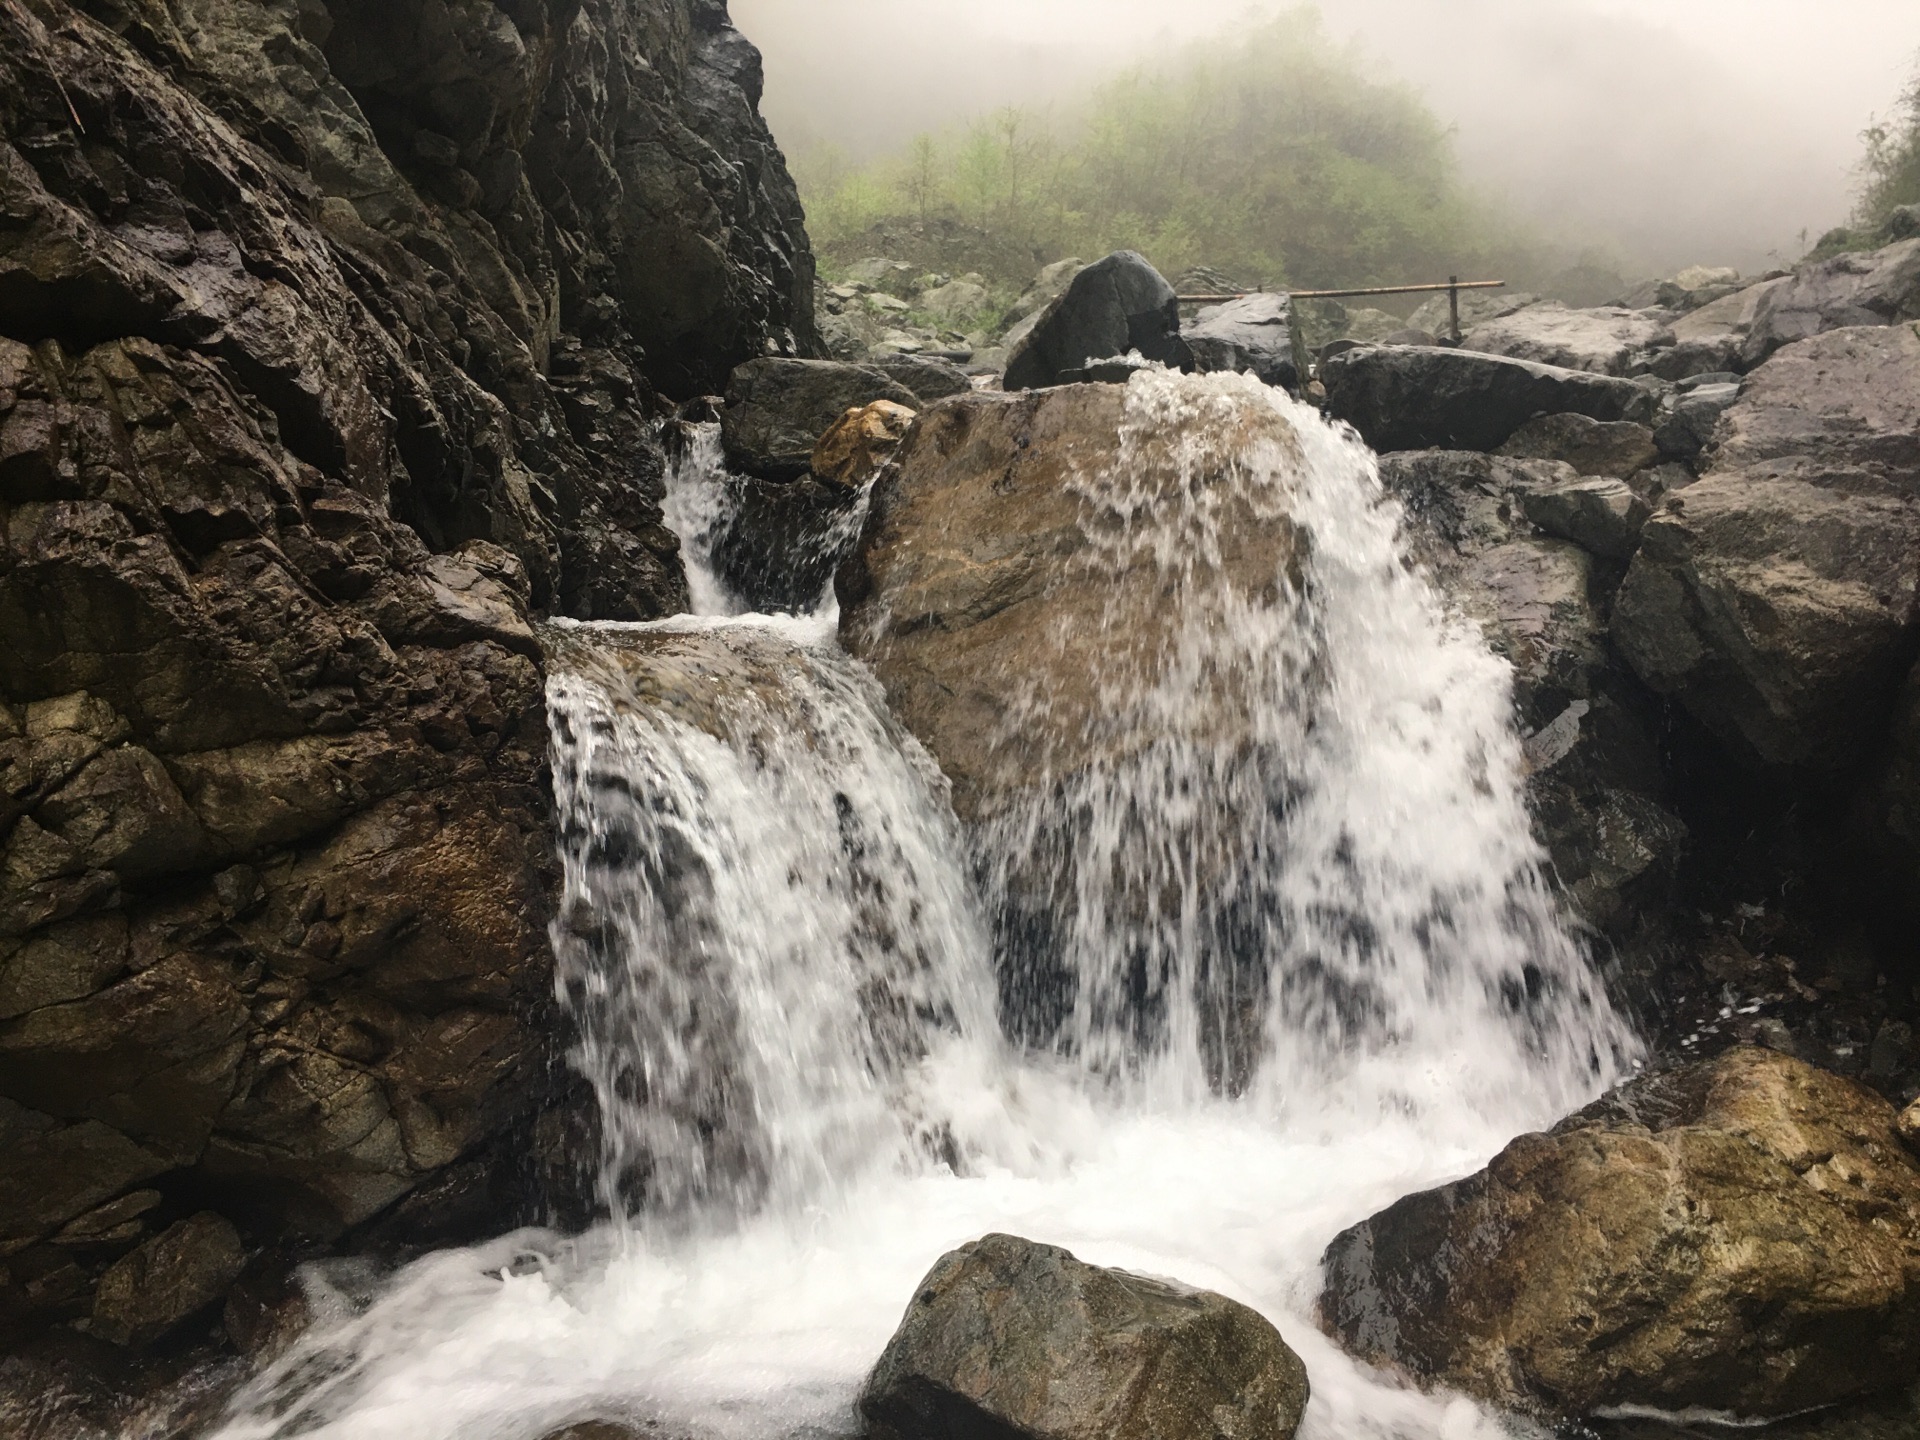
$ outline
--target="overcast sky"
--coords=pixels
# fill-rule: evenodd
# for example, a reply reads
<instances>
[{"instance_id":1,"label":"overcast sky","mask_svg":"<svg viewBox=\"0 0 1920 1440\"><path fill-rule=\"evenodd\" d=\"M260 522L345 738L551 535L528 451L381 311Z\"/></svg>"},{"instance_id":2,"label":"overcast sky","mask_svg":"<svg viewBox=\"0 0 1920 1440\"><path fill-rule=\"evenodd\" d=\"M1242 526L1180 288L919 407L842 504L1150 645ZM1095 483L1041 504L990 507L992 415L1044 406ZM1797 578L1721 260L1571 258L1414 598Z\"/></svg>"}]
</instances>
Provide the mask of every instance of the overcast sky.
<instances>
[{"instance_id":1,"label":"overcast sky","mask_svg":"<svg viewBox=\"0 0 1920 1440\"><path fill-rule=\"evenodd\" d=\"M1329 30L1358 44L1374 70L1416 85L1456 133L1469 178L1522 211L1574 235L1613 242L1651 269L1728 262L1751 270L1798 252L1799 235L1840 223L1849 207L1862 129L1890 109L1920 59L1920 0L1322 0ZM735 21L766 53L768 119L790 149L828 140L860 155L889 150L914 133L1007 104L1066 101L1103 76L1189 40L1221 36L1290 6L1272 0L731 0Z\"/></svg>"}]
</instances>

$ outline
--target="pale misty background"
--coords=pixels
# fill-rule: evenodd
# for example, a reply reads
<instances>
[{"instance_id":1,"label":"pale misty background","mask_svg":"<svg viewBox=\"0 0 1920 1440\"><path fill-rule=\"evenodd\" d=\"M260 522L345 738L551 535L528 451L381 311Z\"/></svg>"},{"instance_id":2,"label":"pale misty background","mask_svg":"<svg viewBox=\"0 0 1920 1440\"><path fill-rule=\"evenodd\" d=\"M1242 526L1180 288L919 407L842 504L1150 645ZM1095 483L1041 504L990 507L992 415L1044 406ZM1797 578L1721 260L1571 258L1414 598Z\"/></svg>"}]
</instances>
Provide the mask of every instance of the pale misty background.
<instances>
[{"instance_id":1,"label":"pale misty background","mask_svg":"<svg viewBox=\"0 0 1920 1440\"><path fill-rule=\"evenodd\" d=\"M1734 264L1750 271L1789 261L1851 209L1863 129L1892 108L1920 58L1920 0L1322 0L1327 30L1359 48L1371 73L1411 83L1455 131L1464 174L1475 187L1563 239L1606 246L1650 273L1695 263ZM859 160L892 150L913 135L1005 105L1067 103L1104 77L1190 41L1230 44L1235 30L1295 7L1279 0L732 0L735 21L766 53L768 121L791 152L831 143Z\"/></svg>"}]
</instances>

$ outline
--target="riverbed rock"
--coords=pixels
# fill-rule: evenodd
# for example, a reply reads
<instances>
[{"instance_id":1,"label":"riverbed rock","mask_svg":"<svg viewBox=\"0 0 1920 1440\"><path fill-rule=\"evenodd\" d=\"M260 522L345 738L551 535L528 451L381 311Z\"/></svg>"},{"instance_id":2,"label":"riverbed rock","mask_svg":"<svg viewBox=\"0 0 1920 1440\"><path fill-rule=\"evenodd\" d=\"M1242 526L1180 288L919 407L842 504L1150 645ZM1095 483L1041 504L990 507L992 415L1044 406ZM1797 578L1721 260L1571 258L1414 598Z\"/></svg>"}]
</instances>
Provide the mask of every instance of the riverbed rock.
<instances>
[{"instance_id":1,"label":"riverbed rock","mask_svg":"<svg viewBox=\"0 0 1920 1440\"><path fill-rule=\"evenodd\" d=\"M722 442L730 466L772 482L794 480L808 474L816 442L849 411L882 399L913 410L921 403L912 391L880 370L839 362L769 357L750 361L736 369L729 383L721 423Z\"/></svg>"},{"instance_id":2,"label":"riverbed rock","mask_svg":"<svg viewBox=\"0 0 1920 1440\"><path fill-rule=\"evenodd\" d=\"M1789 347L1753 374L1721 422L1721 442L1705 477L1667 501L1650 522L1618 598L1613 633L1622 654L1652 690L1675 697L1748 763L1830 770L1848 765L1882 733L1908 659L1920 592L1920 332L1908 324L1837 331Z\"/></svg>"},{"instance_id":3,"label":"riverbed rock","mask_svg":"<svg viewBox=\"0 0 1920 1440\"><path fill-rule=\"evenodd\" d=\"M1521 427L1497 452L1512 458L1560 461L1571 465L1581 475L1626 479L1659 462L1662 457L1652 428L1631 422L1603 422L1575 412L1540 416Z\"/></svg>"},{"instance_id":4,"label":"riverbed rock","mask_svg":"<svg viewBox=\"0 0 1920 1440\"><path fill-rule=\"evenodd\" d=\"M1672 382L1715 371L1743 371L1748 368L1743 356L1746 340L1767 297L1789 281L1785 276L1752 284L1683 315L1672 322L1674 345L1656 354L1650 372Z\"/></svg>"},{"instance_id":5,"label":"riverbed rock","mask_svg":"<svg viewBox=\"0 0 1920 1440\"><path fill-rule=\"evenodd\" d=\"M1895 1132L1895 1107L1868 1089L1770 1050L1742 1048L1674 1072L1636 1080L1544 1134L1523 1136L1474 1177L1406 1198L1336 1238L1327 1251L1321 1315L1329 1330L1361 1358L1510 1407L1561 1417L1626 1406L1713 1411L1749 1419L1772 1419L1910 1384L1920 1356L1920 1169Z\"/></svg>"},{"instance_id":6,"label":"riverbed rock","mask_svg":"<svg viewBox=\"0 0 1920 1440\"><path fill-rule=\"evenodd\" d=\"M557 1044L545 934L552 873L538 613L642 621L685 608L677 539L662 524L661 391L712 392L743 359L812 350L811 263L792 184L757 113L759 60L716 3L469 4L420 16L367 5L125 5L88 17L33 0L0 7L0 629L0 1331L88 1317L103 1276L169 1219L213 1209L250 1245L348 1245L377 1222L392 1245L451 1240L532 1218L527 1166Z\"/></svg>"},{"instance_id":7,"label":"riverbed rock","mask_svg":"<svg viewBox=\"0 0 1920 1440\"><path fill-rule=\"evenodd\" d=\"M1354 425L1371 446L1380 451L1431 449L1494 451L1536 416L1574 413L1605 422L1649 423L1658 407L1655 394L1633 381L1441 346L1360 346L1330 358L1322 368L1330 415Z\"/></svg>"},{"instance_id":8,"label":"riverbed rock","mask_svg":"<svg viewBox=\"0 0 1920 1440\"><path fill-rule=\"evenodd\" d=\"M1141 732L1116 723L1113 686L1148 680L1166 661L1181 619L1158 601L1166 584L1150 555L1138 554L1117 579L1101 547L1124 522L1095 498L1111 476L1122 473L1141 507L1178 506L1187 489L1241 461L1247 447L1268 446L1297 453L1299 442L1287 421L1258 393L1212 396L1196 412L1123 435L1135 389L1143 406L1153 386L1180 382L1145 374L1126 386L1085 383L1020 394L984 393L951 399L924 413L876 487L858 548L838 577L844 642L875 669L895 714L928 748L952 782L954 804L964 819L982 818L1028 792L1145 742ZM1241 513L1219 524L1223 581L1255 594L1286 574L1297 541L1284 514ZM1235 731L1236 717L1197 704L1187 718L1196 735ZM1030 722L1034 704L1046 718Z\"/></svg>"},{"instance_id":9,"label":"riverbed rock","mask_svg":"<svg viewBox=\"0 0 1920 1440\"><path fill-rule=\"evenodd\" d=\"M1144 359L1188 369L1192 358L1180 335L1179 308L1174 290L1142 255L1120 250L1076 273L1064 292L1041 312L1024 338L1009 345L1009 357L1003 384L1009 392L1059 384L1063 372L1083 368L1088 362L1138 352Z\"/></svg>"},{"instance_id":10,"label":"riverbed rock","mask_svg":"<svg viewBox=\"0 0 1920 1440\"><path fill-rule=\"evenodd\" d=\"M1646 372L1657 349L1672 339L1664 314L1613 307L1574 309L1552 301L1536 304L1474 327L1461 341L1465 349L1510 357L1573 370L1624 377Z\"/></svg>"},{"instance_id":11,"label":"riverbed rock","mask_svg":"<svg viewBox=\"0 0 1920 1440\"><path fill-rule=\"evenodd\" d=\"M1849 252L1803 268L1759 297L1739 355L1744 368L1753 368L1786 345L1835 330L1920 320L1920 238L1912 238L1873 252Z\"/></svg>"},{"instance_id":12,"label":"riverbed rock","mask_svg":"<svg viewBox=\"0 0 1920 1440\"><path fill-rule=\"evenodd\" d=\"M1254 374L1265 383L1290 389L1298 388L1299 378L1294 352L1292 307L1288 295L1267 293L1249 295L1220 305L1203 308L1192 322L1183 327L1180 335L1190 349L1196 371L1234 371Z\"/></svg>"},{"instance_id":13,"label":"riverbed rock","mask_svg":"<svg viewBox=\"0 0 1920 1440\"><path fill-rule=\"evenodd\" d=\"M871 356L861 362L864 367L878 371L913 393L922 407L951 395L968 393L973 387L968 374L954 363L923 355L893 354Z\"/></svg>"},{"instance_id":14,"label":"riverbed rock","mask_svg":"<svg viewBox=\"0 0 1920 1440\"><path fill-rule=\"evenodd\" d=\"M920 1284L902 1322L861 1391L858 1407L873 1440L930 1440L975 1433L1039 1440L1150 1440L1154 1437L1205 1434L1248 1440L1290 1440L1301 1422L1309 1392L1305 1367L1266 1318L1230 1299L1163 1280L1084 1264L1064 1249L996 1233L944 1255Z\"/></svg>"},{"instance_id":15,"label":"riverbed rock","mask_svg":"<svg viewBox=\"0 0 1920 1440\"><path fill-rule=\"evenodd\" d=\"M1645 915L1659 915L1686 845L1688 829L1676 815L1661 763L1655 704L1608 645L1606 575L1619 573L1594 547L1618 556L1643 509L1622 482L1580 477L1563 463L1448 451L1399 452L1381 458L1381 479L1408 509L1410 547L1454 606L1479 625L1490 647L1513 665L1515 720L1526 740L1529 803L1535 832L1553 860L1553 875L1579 916L1623 945L1638 943Z\"/></svg>"},{"instance_id":16,"label":"riverbed rock","mask_svg":"<svg viewBox=\"0 0 1920 1440\"><path fill-rule=\"evenodd\" d=\"M1463 334L1479 326L1502 318L1542 302L1540 296L1524 291L1478 290L1460 292L1458 299L1460 324ZM1426 298L1405 321L1396 321L1394 328L1409 328L1435 335L1447 335L1451 329L1452 313L1449 295L1442 293Z\"/></svg>"},{"instance_id":17,"label":"riverbed rock","mask_svg":"<svg viewBox=\"0 0 1920 1440\"><path fill-rule=\"evenodd\" d=\"M917 415L913 409L883 400L849 411L818 439L810 461L811 477L825 485L853 493L863 487L897 449Z\"/></svg>"}]
</instances>

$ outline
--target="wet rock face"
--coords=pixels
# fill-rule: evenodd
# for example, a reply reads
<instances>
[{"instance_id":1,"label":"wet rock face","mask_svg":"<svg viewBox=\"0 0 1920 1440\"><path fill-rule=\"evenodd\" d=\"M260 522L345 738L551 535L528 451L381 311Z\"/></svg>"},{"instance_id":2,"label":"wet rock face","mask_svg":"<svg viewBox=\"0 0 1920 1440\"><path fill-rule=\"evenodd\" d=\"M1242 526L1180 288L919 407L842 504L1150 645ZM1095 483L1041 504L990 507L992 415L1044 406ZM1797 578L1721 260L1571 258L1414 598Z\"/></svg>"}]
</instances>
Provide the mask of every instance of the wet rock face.
<instances>
[{"instance_id":1,"label":"wet rock face","mask_svg":"<svg viewBox=\"0 0 1920 1440\"><path fill-rule=\"evenodd\" d=\"M980 819L1030 791L1143 743L1142 732L1116 730L1111 687L1133 676L1142 687L1169 664L1182 618L1163 600L1173 585L1149 553L1134 554L1116 581L1111 550L1129 522L1101 503L1123 469L1135 517L1179 513L1189 489L1201 493L1262 445L1297 455L1300 442L1283 418L1265 403L1237 396L1206 416L1190 415L1165 424L1131 451L1126 450L1128 388L1119 385L1083 384L1018 395L985 393L946 400L923 414L878 482L858 549L837 577L844 642L877 670L895 714L930 751L953 783L955 807L965 819ZM1219 568L1227 584L1248 595L1266 593L1289 563L1297 538L1287 518L1249 509L1220 520ZM1225 744L1222 733L1247 723L1228 708L1195 705L1185 723Z\"/></svg>"},{"instance_id":2,"label":"wet rock face","mask_svg":"<svg viewBox=\"0 0 1920 1440\"><path fill-rule=\"evenodd\" d=\"M1202 372L1233 371L1252 373L1267 384L1296 389L1299 379L1294 352L1292 306L1288 296L1280 294L1255 294L1201 310L1193 323L1183 328L1180 334L1191 352L1195 369Z\"/></svg>"},{"instance_id":3,"label":"wet rock face","mask_svg":"<svg viewBox=\"0 0 1920 1440\"><path fill-rule=\"evenodd\" d=\"M915 410L922 402L911 388L880 370L840 362L768 358L748 362L735 370L729 382L721 423L722 442L730 464L748 474L771 481L794 481L809 474L816 443L850 411L883 400Z\"/></svg>"},{"instance_id":4,"label":"wet rock face","mask_svg":"<svg viewBox=\"0 0 1920 1440\"><path fill-rule=\"evenodd\" d=\"M1267 1319L1224 1297L1121 1271L1088 1266L1064 1250L1005 1235L990 1235L944 1256L922 1282L904 1319L862 1391L858 1407L874 1440L945 1440L951 1436L989 1435L1047 1440L1137 1440L1170 1435L1221 1435L1243 1440L1289 1440L1300 1423L1309 1393L1305 1368Z\"/></svg>"},{"instance_id":5,"label":"wet rock face","mask_svg":"<svg viewBox=\"0 0 1920 1440\"><path fill-rule=\"evenodd\" d=\"M1920 468L1920 332L1908 324L1838 331L1788 347L1751 376L1719 423L1718 443L1702 480L1674 497L1653 517L1618 597L1614 633L1622 654L1652 689L1675 697L1747 763L1829 770L1845 767L1882 734L1906 665L1920 597L1920 519L1914 511Z\"/></svg>"},{"instance_id":6,"label":"wet rock face","mask_svg":"<svg viewBox=\"0 0 1920 1440\"><path fill-rule=\"evenodd\" d=\"M188 1300L230 1279L232 1245L175 1244L197 1217L244 1249L334 1241L376 1221L394 1243L513 1222L547 1079L549 854L541 664L534 612L642 620L685 606L677 543L660 522L663 464L655 390L713 389L746 356L811 346L809 261L790 184L755 113L757 60L713 0L443 6L112 0L76 7L31 1L0 7L0 1144L0 1335L94 1315L135 1348L201 1307L155 1317L115 1299L136 1258Z\"/></svg>"},{"instance_id":7,"label":"wet rock face","mask_svg":"<svg viewBox=\"0 0 1920 1440\"><path fill-rule=\"evenodd\" d=\"M1672 341L1660 313L1617 308L1571 309L1558 302L1543 302L1473 328L1462 340L1466 349L1603 375L1629 376L1646 372L1653 361L1656 347Z\"/></svg>"},{"instance_id":8,"label":"wet rock face","mask_svg":"<svg viewBox=\"0 0 1920 1440\"><path fill-rule=\"evenodd\" d=\"M1499 447L1537 415L1579 414L1600 422L1650 422L1658 405L1654 393L1631 381L1522 360L1441 347L1388 345L1357 347L1329 358L1321 368L1331 416L1352 423L1370 445L1381 452L1435 448L1490 451Z\"/></svg>"},{"instance_id":9,"label":"wet rock face","mask_svg":"<svg viewBox=\"0 0 1920 1440\"><path fill-rule=\"evenodd\" d=\"M1510 1407L1575 1416L1610 1407L1702 1408L1752 1418L1779 1417L1909 1384L1920 1350L1920 1169L1896 1133L1894 1108L1873 1092L1768 1050L1742 1049L1668 1075L1635 1081L1545 1134L1521 1137L1475 1177L1405 1199L1337 1238L1328 1249L1322 1321L1358 1356Z\"/></svg>"}]
</instances>

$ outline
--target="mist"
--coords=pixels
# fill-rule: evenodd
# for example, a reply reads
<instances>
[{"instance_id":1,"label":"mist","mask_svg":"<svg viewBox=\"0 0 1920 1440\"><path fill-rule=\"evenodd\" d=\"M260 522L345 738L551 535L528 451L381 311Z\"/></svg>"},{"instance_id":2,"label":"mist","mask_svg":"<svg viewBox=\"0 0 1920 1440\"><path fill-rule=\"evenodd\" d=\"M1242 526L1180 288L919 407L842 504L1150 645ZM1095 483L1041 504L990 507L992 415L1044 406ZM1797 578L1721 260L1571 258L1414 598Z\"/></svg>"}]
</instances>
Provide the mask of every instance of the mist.
<instances>
[{"instance_id":1,"label":"mist","mask_svg":"<svg viewBox=\"0 0 1920 1440\"><path fill-rule=\"evenodd\" d=\"M1851 210L1863 129L1891 109L1920 58L1920 6L1908 0L1434 0L1322 0L1327 31L1357 49L1369 74L1410 84L1453 131L1464 176L1474 188L1562 242L1604 250L1629 272L1662 273L1693 263L1732 264L1751 271L1789 262ZM1234 34L1294 7L1277 0L933 0L732 0L734 19L766 54L766 117L790 152L828 144L859 160L894 150L912 136L1010 104L1065 109L1101 79L1187 43L1232 45Z\"/></svg>"}]
</instances>

